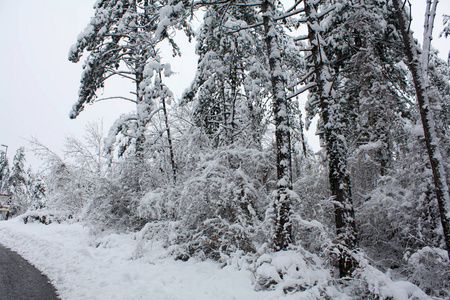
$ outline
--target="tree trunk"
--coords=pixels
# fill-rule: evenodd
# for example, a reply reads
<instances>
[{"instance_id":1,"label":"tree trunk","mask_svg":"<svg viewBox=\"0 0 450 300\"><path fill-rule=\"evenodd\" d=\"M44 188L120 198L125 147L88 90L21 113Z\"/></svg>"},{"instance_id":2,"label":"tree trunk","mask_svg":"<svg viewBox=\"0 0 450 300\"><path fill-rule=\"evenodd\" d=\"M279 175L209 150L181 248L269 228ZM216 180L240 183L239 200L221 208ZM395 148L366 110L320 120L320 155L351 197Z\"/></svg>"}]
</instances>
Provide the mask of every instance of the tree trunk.
<instances>
[{"instance_id":1,"label":"tree trunk","mask_svg":"<svg viewBox=\"0 0 450 300\"><path fill-rule=\"evenodd\" d=\"M340 277L345 277L350 276L356 266L356 262L351 255L351 251L355 249L357 245L356 229L352 199L350 178L347 157L348 151L343 133L343 123L341 123L341 107L333 97L332 92L332 88L333 84L328 64L328 60L324 51L321 47L322 40L320 34L320 21L317 17L316 1L305 1L305 12L308 20L308 37L312 48L311 52L315 70L315 81L317 85L317 94L319 98L321 117L323 123L326 148L329 168L329 182L332 196L334 201L335 217L335 222L337 234L337 242L340 248L341 254L339 258L339 265Z\"/></svg>"},{"instance_id":2,"label":"tree trunk","mask_svg":"<svg viewBox=\"0 0 450 300\"><path fill-rule=\"evenodd\" d=\"M166 102L164 97L161 98L162 102L164 117L165 125L167 136L169 149L170 161L172 170L172 174L173 184L176 184L176 167L175 163L173 146L171 134L168 117L168 113L166 107Z\"/></svg>"},{"instance_id":3,"label":"tree trunk","mask_svg":"<svg viewBox=\"0 0 450 300\"><path fill-rule=\"evenodd\" d=\"M291 200L290 191L292 187L291 162L291 149L290 132L289 111L285 89L285 79L282 71L281 60L281 53L278 47L278 36L275 24L273 18L274 3L270 0L263 0L261 7L261 12L263 16L264 31L271 78L273 102L272 107L275 120L276 153L277 155L277 188L274 203L274 207L276 215L274 239L274 249L278 251L286 249L292 241L292 225L290 217L291 213Z\"/></svg>"},{"instance_id":4,"label":"tree trunk","mask_svg":"<svg viewBox=\"0 0 450 300\"><path fill-rule=\"evenodd\" d=\"M146 121L142 119L139 115L139 107L143 100L143 96L140 90L140 85L143 80L142 68L139 68L137 64L136 65L135 77L136 81L136 91L137 119L137 128L135 146L135 154L136 162L139 164L144 162L144 154L145 142L146 140L145 135Z\"/></svg>"},{"instance_id":5,"label":"tree trunk","mask_svg":"<svg viewBox=\"0 0 450 300\"><path fill-rule=\"evenodd\" d=\"M392 0L396 11L408 61L408 66L412 75L424 133L424 137L433 175L436 196L438 204L445 241L448 254L450 251L450 198L446 175L439 146L439 142L436 132L435 124L430 107L429 96L427 92L428 86L427 70L425 68L428 63L429 39L431 39L431 29L427 19L425 31L429 33L425 38L424 43L424 55L421 63L416 44L411 31L409 29L410 19L408 18L404 9L402 0ZM427 18L431 14L427 10Z\"/></svg>"}]
</instances>

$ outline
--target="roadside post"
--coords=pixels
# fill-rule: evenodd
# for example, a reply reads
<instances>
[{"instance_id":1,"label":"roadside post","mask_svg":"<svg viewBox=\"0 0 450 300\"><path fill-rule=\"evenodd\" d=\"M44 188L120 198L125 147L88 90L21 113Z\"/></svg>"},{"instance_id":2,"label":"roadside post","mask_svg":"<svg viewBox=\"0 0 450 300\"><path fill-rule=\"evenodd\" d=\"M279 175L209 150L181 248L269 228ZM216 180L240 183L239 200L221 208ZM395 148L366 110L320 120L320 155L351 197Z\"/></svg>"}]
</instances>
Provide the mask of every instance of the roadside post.
<instances>
[{"instance_id":1,"label":"roadside post","mask_svg":"<svg viewBox=\"0 0 450 300\"><path fill-rule=\"evenodd\" d=\"M7 203L11 196L10 195L0 194L0 220L7 220L9 216L9 205L5 205L4 203Z\"/></svg>"}]
</instances>

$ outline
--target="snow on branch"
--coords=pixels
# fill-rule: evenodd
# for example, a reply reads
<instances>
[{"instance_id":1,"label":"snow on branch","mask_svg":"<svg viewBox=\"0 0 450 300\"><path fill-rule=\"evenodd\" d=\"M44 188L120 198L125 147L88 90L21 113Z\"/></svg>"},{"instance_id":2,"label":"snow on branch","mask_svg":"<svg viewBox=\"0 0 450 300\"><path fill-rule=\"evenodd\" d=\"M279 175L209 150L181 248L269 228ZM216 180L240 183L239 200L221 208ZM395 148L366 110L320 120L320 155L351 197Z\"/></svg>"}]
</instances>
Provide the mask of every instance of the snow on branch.
<instances>
[{"instance_id":1,"label":"snow on branch","mask_svg":"<svg viewBox=\"0 0 450 300\"><path fill-rule=\"evenodd\" d=\"M299 89L299 90L292 94L287 96L286 98L289 99L293 98L299 95L309 89L318 85L317 84L316 82L311 82L304 86Z\"/></svg>"}]
</instances>

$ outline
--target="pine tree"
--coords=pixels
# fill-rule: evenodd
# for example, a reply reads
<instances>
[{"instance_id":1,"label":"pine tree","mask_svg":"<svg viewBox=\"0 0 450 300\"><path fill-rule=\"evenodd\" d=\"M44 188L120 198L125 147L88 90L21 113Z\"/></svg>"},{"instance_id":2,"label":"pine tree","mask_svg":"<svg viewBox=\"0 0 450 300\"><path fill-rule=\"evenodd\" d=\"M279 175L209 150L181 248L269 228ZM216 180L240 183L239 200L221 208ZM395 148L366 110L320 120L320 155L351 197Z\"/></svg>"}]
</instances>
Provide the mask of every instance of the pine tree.
<instances>
[{"instance_id":1,"label":"pine tree","mask_svg":"<svg viewBox=\"0 0 450 300\"><path fill-rule=\"evenodd\" d=\"M279 11L280 5L279 1L271 1L267 0L260 3L252 3L244 4L227 1L219 3L205 1L202 5L224 5L225 11L244 10L246 6L252 12L251 6L259 8L253 11L255 15L245 19L245 22L235 22L229 33L234 33L245 30L247 35L255 28L262 28L258 34L265 47L263 56L264 62L260 63L261 69L256 71L262 73L266 70L264 76L257 79L264 78L268 83L267 87L270 92L271 106L275 129L275 142L277 181L274 197L273 207L275 224L274 224L273 247L277 251L286 249L292 240L291 202L293 195L292 191L291 124L292 105L287 94L287 81L282 54L285 49L285 35L282 27L279 23L287 17ZM219 94L224 85L224 81L220 82L217 89L218 93L218 100L226 105L210 107L206 106L206 110L212 108L216 111L212 114L220 117L220 122L225 122L231 116L229 107L233 108L234 94L238 91L236 83L237 76L231 71L227 80L230 87L231 97L226 98ZM222 35L221 41L230 40L233 46L233 37ZM242 62L238 61L233 66L239 71L242 67ZM290 16L303 10L294 10L288 15ZM219 31L217 36L211 35L216 39L221 36ZM202 80L207 83L206 78L200 78L200 85ZM211 124L213 133L215 124ZM212 80L210 85L215 88ZM225 15L225 20L229 17ZM208 40L212 42L213 38ZM247 63L244 56L244 62ZM218 62L223 65L223 62Z\"/></svg>"},{"instance_id":2,"label":"pine tree","mask_svg":"<svg viewBox=\"0 0 450 300\"><path fill-rule=\"evenodd\" d=\"M256 12L254 7L234 6L227 4L210 6L204 16L204 23L197 38L198 42L196 48L199 59L196 77L190 87L183 96L184 103L194 101L194 118L197 125L204 129L211 138L215 146L224 146L232 144L237 141L251 146L258 146L261 140L261 136L264 131L262 101L267 95L267 89L263 83L268 80L265 76L267 69L264 63L263 49L264 45L260 37L261 32L254 31L233 30L237 27L255 23Z\"/></svg>"},{"instance_id":3,"label":"pine tree","mask_svg":"<svg viewBox=\"0 0 450 300\"><path fill-rule=\"evenodd\" d=\"M350 153L360 148L372 148L372 151L363 151L365 155L370 155L373 163L378 167L378 175L383 176L388 174L398 143L404 143L401 138L405 133L403 127L406 119L411 117L409 98L412 93L406 80L406 71L398 65L404 57L402 44L392 23L395 21L393 14L384 4L377 1L365 1L358 5L345 4L337 13L332 15L329 19L328 29L322 34L327 45L325 49L336 77L336 97L346 99L343 103L346 117L344 121L346 126L345 133Z\"/></svg>"},{"instance_id":4,"label":"pine tree","mask_svg":"<svg viewBox=\"0 0 450 300\"><path fill-rule=\"evenodd\" d=\"M10 211L12 215L21 213L25 211L28 207L30 205L28 195L29 186L27 173L25 169L25 150L22 146L17 150L13 160L13 162L10 174L7 183L6 191L12 196Z\"/></svg>"},{"instance_id":5,"label":"pine tree","mask_svg":"<svg viewBox=\"0 0 450 300\"><path fill-rule=\"evenodd\" d=\"M146 66L154 60L158 54L157 44L166 38L172 45L175 54L179 54L179 49L170 35L171 19L176 19L178 12L174 9L166 9L168 4L164 1L124 0L106 0L97 2L95 6L95 15L86 28L79 36L77 41L72 47L69 54L69 61L78 62L86 49L89 53L84 65L78 100L74 105L70 114L70 118L76 118L86 105L98 101L112 99L122 99L136 104L136 113L120 119L127 123L115 126L116 135L121 131L129 141L123 143L126 149L131 143L134 147L135 157L138 161L143 162L145 142L145 129L154 111L157 107L151 98L146 96L145 90L150 82L148 76L152 75L145 72ZM106 81L112 77L119 77L131 80L136 88L131 93L136 95L135 99L119 95L109 98L98 99L97 91L104 87ZM188 27L185 32L190 32Z\"/></svg>"},{"instance_id":6,"label":"pine tree","mask_svg":"<svg viewBox=\"0 0 450 300\"><path fill-rule=\"evenodd\" d=\"M21 146L17 151L14 157L10 177L9 175L8 184L9 188L13 191L19 191L23 189L23 185L25 185L26 181L25 158L25 149Z\"/></svg>"},{"instance_id":7,"label":"pine tree","mask_svg":"<svg viewBox=\"0 0 450 300\"><path fill-rule=\"evenodd\" d=\"M9 176L9 167L8 160L6 156L6 152L2 151L1 153L0 151L0 193L4 192L3 191L3 187L6 183L7 179Z\"/></svg>"},{"instance_id":8,"label":"pine tree","mask_svg":"<svg viewBox=\"0 0 450 300\"><path fill-rule=\"evenodd\" d=\"M356 262L351 254L357 247L357 236L354 212L348 160L348 149L344 134L345 126L345 114L342 110L345 104L341 99L336 98L336 94L334 88L335 83L332 77L332 70L324 48L326 45L322 37L323 28L321 22L321 18L325 13L318 14L317 2L313 1L305 1L305 13L308 20L308 37L311 48L311 63L314 68L314 72L315 76L314 81L315 85L310 102L316 102L319 107L326 150L327 154L329 171L329 181L335 212L335 221L337 236L337 244L341 253L339 257L339 269L341 277L350 276L356 266ZM328 8L323 9L326 12Z\"/></svg>"},{"instance_id":9,"label":"pine tree","mask_svg":"<svg viewBox=\"0 0 450 300\"><path fill-rule=\"evenodd\" d=\"M450 36L450 15L448 15L444 14L443 17L444 28L442 33L440 34L443 35L446 37Z\"/></svg>"},{"instance_id":10,"label":"pine tree","mask_svg":"<svg viewBox=\"0 0 450 300\"><path fill-rule=\"evenodd\" d=\"M28 187L28 192L31 206L35 209L39 209L44 207L45 206L46 198L45 200L46 192L46 187L44 182L43 179L40 174L35 174L30 167L27 171L28 183L29 189Z\"/></svg>"},{"instance_id":11,"label":"pine tree","mask_svg":"<svg viewBox=\"0 0 450 300\"><path fill-rule=\"evenodd\" d=\"M261 5L261 11L264 29L264 39L266 46L266 51L269 64L269 73L271 85L272 97L272 107L275 124L275 132L277 179L277 185L275 193L274 207L275 213L275 222L274 245L275 250L285 250L292 241L292 227L291 212L292 188L291 131L289 105L286 93L286 79L283 72L279 33L277 29L275 18L275 13L276 5L275 1L264 0Z\"/></svg>"}]
</instances>

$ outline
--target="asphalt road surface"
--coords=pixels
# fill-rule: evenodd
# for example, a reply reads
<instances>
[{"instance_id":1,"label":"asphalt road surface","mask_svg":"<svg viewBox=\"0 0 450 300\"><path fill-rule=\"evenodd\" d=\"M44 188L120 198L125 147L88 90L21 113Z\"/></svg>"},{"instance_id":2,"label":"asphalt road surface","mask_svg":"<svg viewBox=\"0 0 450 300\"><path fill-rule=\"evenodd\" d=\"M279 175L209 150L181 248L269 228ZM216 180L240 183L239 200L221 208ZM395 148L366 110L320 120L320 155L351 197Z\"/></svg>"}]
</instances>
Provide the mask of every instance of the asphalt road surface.
<instances>
[{"instance_id":1,"label":"asphalt road surface","mask_svg":"<svg viewBox=\"0 0 450 300\"><path fill-rule=\"evenodd\" d=\"M50 284L48 278L38 270L16 253L0 245L0 300L54 300L58 299L55 288Z\"/></svg>"}]
</instances>

